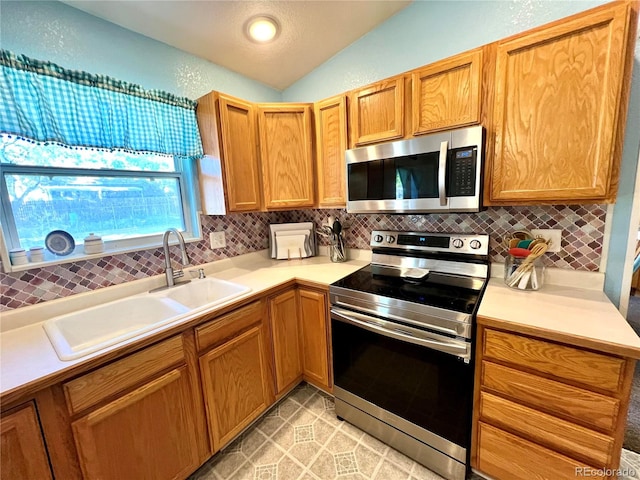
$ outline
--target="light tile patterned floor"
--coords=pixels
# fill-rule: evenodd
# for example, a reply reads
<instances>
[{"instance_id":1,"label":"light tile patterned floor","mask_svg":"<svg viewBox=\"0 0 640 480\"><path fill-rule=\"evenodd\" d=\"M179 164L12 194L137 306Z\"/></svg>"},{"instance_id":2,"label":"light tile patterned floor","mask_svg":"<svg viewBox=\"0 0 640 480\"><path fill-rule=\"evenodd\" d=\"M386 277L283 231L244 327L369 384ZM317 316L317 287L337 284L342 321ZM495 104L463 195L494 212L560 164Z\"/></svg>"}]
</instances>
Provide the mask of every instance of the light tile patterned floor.
<instances>
[{"instance_id":1,"label":"light tile patterned floor","mask_svg":"<svg viewBox=\"0 0 640 480\"><path fill-rule=\"evenodd\" d=\"M346 422L336 419L333 399L313 386L301 384L237 439L211 459L192 475L191 480L357 480L443 480L436 474ZM621 469L625 469L628 475L620 476L620 480L638 480L640 476L640 455L629 451L623 451ZM469 479L477 480L482 477L472 474Z\"/></svg>"}]
</instances>

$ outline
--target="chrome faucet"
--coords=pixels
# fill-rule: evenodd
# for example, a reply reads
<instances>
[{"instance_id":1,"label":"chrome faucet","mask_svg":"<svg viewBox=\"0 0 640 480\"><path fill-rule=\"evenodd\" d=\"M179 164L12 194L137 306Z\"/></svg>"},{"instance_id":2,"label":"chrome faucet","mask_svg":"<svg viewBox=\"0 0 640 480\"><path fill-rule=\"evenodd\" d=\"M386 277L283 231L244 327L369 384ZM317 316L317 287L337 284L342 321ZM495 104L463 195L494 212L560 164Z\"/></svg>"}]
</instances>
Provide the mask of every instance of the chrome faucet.
<instances>
[{"instance_id":1,"label":"chrome faucet","mask_svg":"<svg viewBox=\"0 0 640 480\"><path fill-rule=\"evenodd\" d=\"M174 233L178 240L182 256L181 260L182 266L190 264L190 260L186 250L184 239L180 231L174 228L170 228L163 234L163 245L165 260L165 272L167 284L167 288L175 285L175 279L185 276L183 270L174 271L172 267L169 249L169 237L171 233Z\"/></svg>"}]
</instances>

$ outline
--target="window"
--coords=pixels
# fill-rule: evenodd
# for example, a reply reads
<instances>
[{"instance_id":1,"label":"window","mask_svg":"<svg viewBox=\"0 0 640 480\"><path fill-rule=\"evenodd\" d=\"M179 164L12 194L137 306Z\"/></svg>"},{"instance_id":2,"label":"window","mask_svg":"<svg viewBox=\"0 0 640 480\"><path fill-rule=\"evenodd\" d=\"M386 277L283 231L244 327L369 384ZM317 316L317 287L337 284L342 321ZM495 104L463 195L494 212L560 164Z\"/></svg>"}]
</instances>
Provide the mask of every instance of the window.
<instances>
[{"instance_id":1,"label":"window","mask_svg":"<svg viewBox=\"0 0 640 480\"><path fill-rule=\"evenodd\" d=\"M66 263L84 256L83 239L92 233L100 235L105 243L105 254L155 247L161 244L161 236L169 227L183 231L186 240L200 238L195 163L203 154L195 112L196 102L157 90L145 90L140 86L105 76L67 69L55 64L0 50L0 225L2 229L0 255L7 270L22 270L30 266L11 267L6 250L44 246L47 235L54 230L63 230L73 237L76 248L67 255L56 257L50 252L45 253L45 262Z\"/></svg>"},{"instance_id":2,"label":"window","mask_svg":"<svg viewBox=\"0 0 640 480\"><path fill-rule=\"evenodd\" d=\"M36 143L14 135L0 134L0 191L2 202L1 221L8 249L42 246L48 233L55 230L63 230L71 234L76 243L76 253L71 255L70 260L83 252L82 241L90 232L102 236L108 253L158 245L161 234L170 227L185 231L185 238L199 238L194 175L194 160L153 153L136 153L65 146L57 143ZM47 260L64 260L48 254Z\"/></svg>"}]
</instances>

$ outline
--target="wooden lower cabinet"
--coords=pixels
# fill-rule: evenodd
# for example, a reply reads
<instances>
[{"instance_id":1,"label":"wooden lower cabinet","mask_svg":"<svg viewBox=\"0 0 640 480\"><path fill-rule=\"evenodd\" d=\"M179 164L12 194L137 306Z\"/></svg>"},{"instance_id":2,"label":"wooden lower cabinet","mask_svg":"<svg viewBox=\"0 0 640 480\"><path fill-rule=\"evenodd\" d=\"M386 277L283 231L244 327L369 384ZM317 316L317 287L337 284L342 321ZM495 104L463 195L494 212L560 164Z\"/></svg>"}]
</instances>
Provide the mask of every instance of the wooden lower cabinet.
<instances>
[{"instance_id":1,"label":"wooden lower cabinet","mask_svg":"<svg viewBox=\"0 0 640 480\"><path fill-rule=\"evenodd\" d=\"M327 292L305 288L299 288L299 314L300 328L303 357L303 375L305 380L327 391L331 391L329 356L328 315Z\"/></svg>"},{"instance_id":2,"label":"wooden lower cabinet","mask_svg":"<svg viewBox=\"0 0 640 480\"><path fill-rule=\"evenodd\" d=\"M190 399L191 391L185 366L173 370L77 420L72 425L83 474L87 479L118 480L129 478L152 478L157 480L184 479L199 466L198 446L194 432L195 419Z\"/></svg>"},{"instance_id":3,"label":"wooden lower cabinet","mask_svg":"<svg viewBox=\"0 0 640 480\"><path fill-rule=\"evenodd\" d=\"M265 301L259 300L236 310L196 328L196 342L201 353L199 359L201 378L206 407L209 433L214 452L218 451L228 443L248 425L273 404L274 400L270 341L269 343L267 311Z\"/></svg>"},{"instance_id":4,"label":"wooden lower cabinet","mask_svg":"<svg viewBox=\"0 0 640 480\"><path fill-rule=\"evenodd\" d=\"M300 333L298 317L298 306L296 290L292 288L269 299L269 312L273 342L276 385L276 396L281 395L297 384L302 379L303 367L300 344Z\"/></svg>"},{"instance_id":5,"label":"wooden lower cabinet","mask_svg":"<svg viewBox=\"0 0 640 480\"><path fill-rule=\"evenodd\" d=\"M51 472L47 455L34 404L30 403L3 415L0 424L0 473L3 479L20 480L44 480L52 478Z\"/></svg>"},{"instance_id":6,"label":"wooden lower cabinet","mask_svg":"<svg viewBox=\"0 0 640 480\"><path fill-rule=\"evenodd\" d=\"M269 392L269 378L264 349L265 342L262 326L257 325L199 358L209 422L209 429L215 451L219 450L269 407L271 403Z\"/></svg>"},{"instance_id":7,"label":"wooden lower cabinet","mask_svg":"<svg viewBox=\"0 0 640 480\"><path fill-rule=\"evenodd\" d=\"M546 448L540 446L487 424L480 422L478 430L478 462L477 469L495 479L522 480L541 479L550 480L566 480L578 478L582 476L592 478L606 478L596 469ZM587 470L589 474L579 475Z\"/></svg>"},{"instance_id":8,"label":"wooden lower cabinet","mask_svg":"<svg viewBox=\"0 0 640 480\"><path fill-rule=\"evenodd\" d=\"M620 457L631 385L635 364L634 360L584 349L556 341L485 326L483 322L492 322L479 317L478 324L473 424L472 466L495 480L552 480L573 479L577 477L611 478L604 473L619 468Z\"/></svg>"}]
</instances>

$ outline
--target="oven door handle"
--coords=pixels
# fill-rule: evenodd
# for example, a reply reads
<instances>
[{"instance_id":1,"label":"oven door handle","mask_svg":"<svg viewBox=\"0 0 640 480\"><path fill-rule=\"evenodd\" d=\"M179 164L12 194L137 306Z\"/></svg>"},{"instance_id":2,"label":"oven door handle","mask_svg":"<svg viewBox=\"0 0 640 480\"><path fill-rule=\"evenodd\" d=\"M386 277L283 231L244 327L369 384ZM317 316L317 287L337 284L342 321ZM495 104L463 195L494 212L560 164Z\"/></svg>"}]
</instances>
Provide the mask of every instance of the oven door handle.
<instances>
[{"instance_id":1,"label":"oven door handle","mask_svg":"<svg viewBox=\"0 0 640 480\"><path fill-rule=\"evenodd\" d=\"M388 323L370 316L350 311L346 311L341 309L331 308L331 315L333 319L356 326L381 335L398 340L404 341L454 355L461 358L468 364L470 360L470 345L462 345L449 342L442 342L417 336L412 332L402 329L389 329L383 323Z\"/></svg>"},{"instance_id":2,"label":"oven door handle","mask_svg":"<svg viewBox=\"0 0 640 480\"><path fill-rule=\"evenodd\" d=\"M468 327L468 324L460 323L461 331L437 325L430 323L429 328L452 335L457 336L471 336L465 332L465 328ZM410 323L409 319L404 319L401 317L390 313L384 312L384 316L393 319ZM363 311L374 314L381 314L381 312L376 312L375 310L364 307L359 304L357 306L353 306ZM335 300L335 304L349 307L351 305L338 299Z\"/></svg>"},{"instance_id":3,"label":"oven door handle","mask_svg":"<svg viewBox=\"0 0 640 480\"><path fill-rule=\"evenodd\" d=\"M445 183L446 179L446 169L447 163L448 145L448 141L442 141L440 145L439 161L438 174L438 187L440 206L447 206L446 187Z\"/></svg>"}]
</instances>

